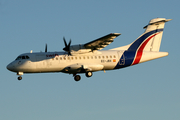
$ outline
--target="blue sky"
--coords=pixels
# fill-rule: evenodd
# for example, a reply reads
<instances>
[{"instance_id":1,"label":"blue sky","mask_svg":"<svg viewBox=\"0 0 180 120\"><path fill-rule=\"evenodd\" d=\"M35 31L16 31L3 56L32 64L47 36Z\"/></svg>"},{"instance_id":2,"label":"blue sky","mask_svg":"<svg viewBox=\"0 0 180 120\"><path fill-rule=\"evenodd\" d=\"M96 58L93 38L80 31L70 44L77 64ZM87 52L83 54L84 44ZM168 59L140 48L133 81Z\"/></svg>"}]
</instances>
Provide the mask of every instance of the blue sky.
<instances>
[{"instance_id":1,"label":"blue sky","mask_svg":"<svg viewBox=\"0 0 180 120\"><path fill-rule=\"evenodd\" d=\"M166 120L176 120L180 119L180 83L179 70L180 66L179 61L179 47L180 43L178 33L179 35L180 18L179 14L180 9L179 5L180 1L176 0L167 1L161 0L155 0L147 1L141 0L135 1L105 0L101 1L93 0L89 1L77 0L68 0L64 1L54 0L0 0L0 38L1 42L0 47L1 58L0 67L1 76L0 83L0 119L5 120L37 120L41 119L46 120L52 119L73 120L101 120L99 119L108 120L122 119L125 120L157 120L161 119ZM61 51L64 46L62 37L65 36L67 40L72 39L72 44L82 44L114 32L122 34L110 45L104 49L109 49L125 45L131 43L140 35L144 32L143 27L148 24L149 20L157 17L161 17L174 20L167 23L165 27L160 51L165 51L169 52L169 56L127 68L112 71L102 72L95 72L91 78L87 78L82 74L82 80L78 82L74 81L72 75L60 73L32 74L25 74L22 81L18 81L16 74L11 72L6 69L6 65L16 58L19 54L29 52L32 50L35 52L44 51L46 42L48 45L48 51Z\"/></svg>"}]
</instances>

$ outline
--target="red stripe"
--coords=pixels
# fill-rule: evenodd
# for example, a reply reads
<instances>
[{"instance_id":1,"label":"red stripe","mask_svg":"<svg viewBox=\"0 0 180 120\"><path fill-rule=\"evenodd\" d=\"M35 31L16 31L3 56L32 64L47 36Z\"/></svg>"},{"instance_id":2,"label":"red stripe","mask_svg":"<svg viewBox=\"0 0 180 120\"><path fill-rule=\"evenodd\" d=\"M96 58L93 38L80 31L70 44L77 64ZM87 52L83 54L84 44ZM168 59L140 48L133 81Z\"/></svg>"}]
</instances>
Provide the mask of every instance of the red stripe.
<instances>
[{"instance_id":1,"label":"red stripe","mask_svg":"<svg viewBox=\"0 0 180 120\"><path fill-rule=\"evenodd\" d=\"M151 38L152 38L158 34L160 33L157 33L155 34L150 37L141 45L136 54L136 57L132 65L138 64L142 56L143 50L148 42L149 42Z\"/></svg>"}]
</instances>

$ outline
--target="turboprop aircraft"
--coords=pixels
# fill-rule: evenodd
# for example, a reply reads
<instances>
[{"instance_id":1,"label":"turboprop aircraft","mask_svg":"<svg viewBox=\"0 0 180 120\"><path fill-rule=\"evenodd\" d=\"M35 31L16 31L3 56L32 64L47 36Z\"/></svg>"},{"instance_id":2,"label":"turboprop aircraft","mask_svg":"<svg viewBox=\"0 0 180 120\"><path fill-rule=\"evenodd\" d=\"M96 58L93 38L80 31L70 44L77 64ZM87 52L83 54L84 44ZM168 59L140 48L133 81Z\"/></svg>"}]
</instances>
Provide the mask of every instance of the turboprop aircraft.
<instances>
[{"instance_id":1,"label":"turboprop aircraft","mask_svg":"<svg viewBox=\"0 0 180 120\"><path fill-rule=\"evenodd\" d=\"M81 78L80 73L85 73L86 77L91 77L93 72L99 71L112 70L118 69L134 65L155 59L163 57L168 55L168 52L159 52L162 37L165 23L173 19L158 18L150 20L148 25L144 27L145 32L133 42L131 44L124 46L108 50L101 50L108 45L112 43L114 39L120 35L120 33L112 33L100 38L84 44L75 45L71 45L71 39L68 45L64 37L63 40L66 47L63 48L64 52L47 52L47 43L45 48L45 52L40 52L32 53L32 51L29 53L25 53L18 56L14 61L7 65L7 69L13 72L16 72L18 76L18 80L21 80L24 73L38 73L57 72L61 72L71 74L74 76L75 81L79 81Z\"/></svg>"}]
</instances>

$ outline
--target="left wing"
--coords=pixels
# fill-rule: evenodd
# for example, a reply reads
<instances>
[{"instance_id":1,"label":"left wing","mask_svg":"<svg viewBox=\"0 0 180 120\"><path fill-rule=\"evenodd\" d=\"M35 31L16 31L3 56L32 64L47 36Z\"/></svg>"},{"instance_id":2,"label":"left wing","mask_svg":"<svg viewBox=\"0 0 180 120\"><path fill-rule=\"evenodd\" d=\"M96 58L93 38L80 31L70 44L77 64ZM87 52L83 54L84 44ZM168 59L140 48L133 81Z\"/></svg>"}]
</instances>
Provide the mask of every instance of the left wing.
<instances>
[{"instance_id":1,"label":"left wing","mask_svg":"<svg viewBox=\"0 0 180 120\"><path fill-rule=\"evenodd\" d=\"M114 39L118 36L122 34L118 33L112 33L110 34L109 34L105 36L92 41L88 43L84 44L84 47L87 49L91 49L92 51L95 50L100 50L104 48L108 45L112 43L113 42L113 38Z\"/></svg>"}]
</instances>

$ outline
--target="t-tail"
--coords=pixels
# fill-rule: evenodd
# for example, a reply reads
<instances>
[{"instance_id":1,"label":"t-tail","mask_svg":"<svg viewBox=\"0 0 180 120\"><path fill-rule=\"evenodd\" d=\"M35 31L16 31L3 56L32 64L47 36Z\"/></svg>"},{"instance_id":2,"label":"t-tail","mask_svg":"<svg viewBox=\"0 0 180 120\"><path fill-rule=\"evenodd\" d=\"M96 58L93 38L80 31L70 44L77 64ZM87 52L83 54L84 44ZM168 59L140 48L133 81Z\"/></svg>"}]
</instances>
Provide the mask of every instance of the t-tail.
<instances>
[{"instance_id":1,"label":"t-tail","mask_svg":"<svg viewBox=\"0 0 180 120\"><path fill-rule=\"evenodd\" d=\"M119 64L114 68L120 68L129 66L144 62L155 59L163 57L168 55L168 52L159 52L160 48L161 42L162 37L165 23L173 19L157 18L156 18L151 20L150 21L148 25L144 27L145 31L142 35L137 38L134 42L126 46L121 47L113 49L114 50L125 50L120 59ZM122 60L124 61L122 65Z\"/></svg>"}]
</instances>

